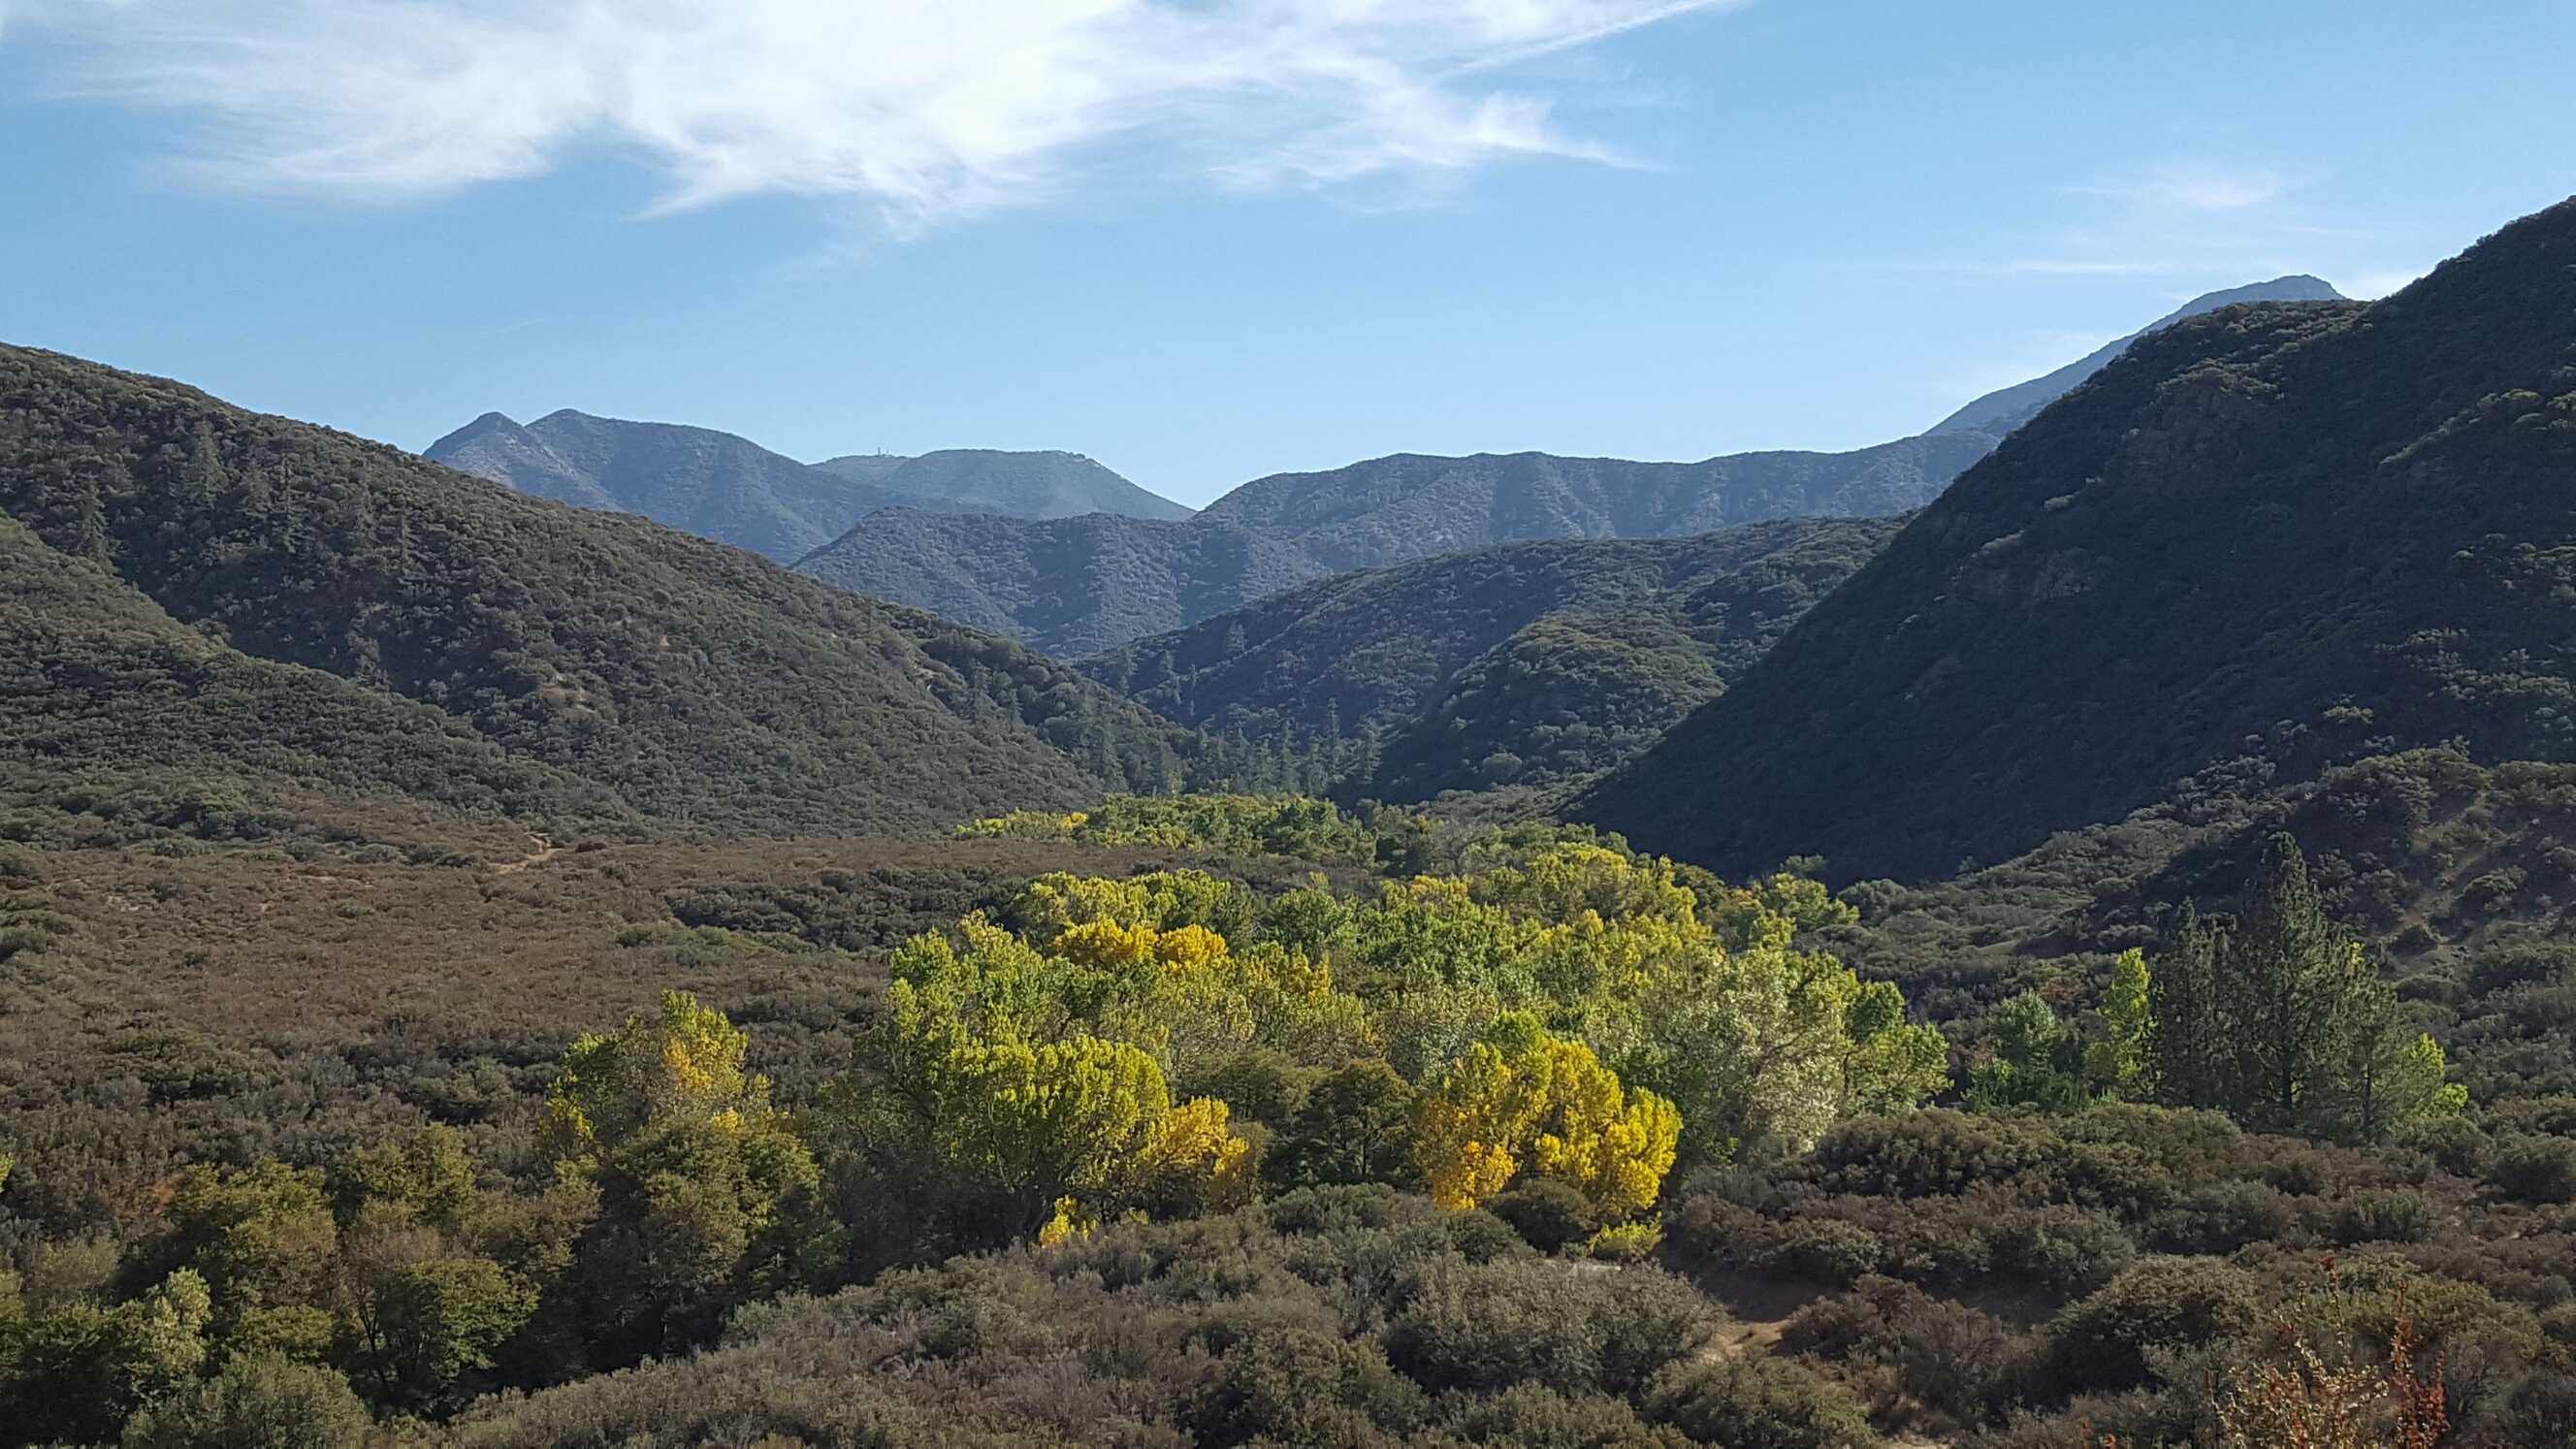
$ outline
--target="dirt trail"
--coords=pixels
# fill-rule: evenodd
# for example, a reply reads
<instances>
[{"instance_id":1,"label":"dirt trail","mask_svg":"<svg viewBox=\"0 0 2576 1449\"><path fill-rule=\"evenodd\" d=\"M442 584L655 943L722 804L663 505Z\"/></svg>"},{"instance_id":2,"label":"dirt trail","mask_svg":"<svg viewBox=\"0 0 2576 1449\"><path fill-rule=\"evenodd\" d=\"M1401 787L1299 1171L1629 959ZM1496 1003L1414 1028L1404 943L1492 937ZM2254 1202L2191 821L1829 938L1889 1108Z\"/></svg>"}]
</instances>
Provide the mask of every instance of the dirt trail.
<instances>
[{"instance_id":1,"label":"dirt trail","mask_svg":"<svg viewBox=\"0 0 2576 1449\"><path fill-rule=\"evenodd\" d=\"M532 852L518 861L497 865L494 873L502 875L522 873L537 865L552 859L561 853L560 848L555 846L547 835L533 832L527 837L534 848Z\"/></svg>"}]
</instances>

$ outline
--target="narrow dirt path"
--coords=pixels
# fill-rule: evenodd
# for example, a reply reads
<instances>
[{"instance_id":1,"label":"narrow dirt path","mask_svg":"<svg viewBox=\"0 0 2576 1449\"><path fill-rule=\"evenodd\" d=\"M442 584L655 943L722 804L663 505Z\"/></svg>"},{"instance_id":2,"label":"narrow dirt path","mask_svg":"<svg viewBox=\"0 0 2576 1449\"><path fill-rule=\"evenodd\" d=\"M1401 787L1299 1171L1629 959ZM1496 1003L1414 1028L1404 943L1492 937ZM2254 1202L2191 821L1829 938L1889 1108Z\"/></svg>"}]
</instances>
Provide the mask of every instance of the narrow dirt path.
<instances>
[{"instance_id":1,"label":"narrow dirt path","mask_svg":"<svg viewBox=\"0 0 2576 1449\"><path fill-rule=\"evenodd\" d=\"M544 834L531 832L528 838L534 848L530 854L515 862L500 864L495 867L495 873L501 875L522 873L537 865L552 859L561 853L560 848L553 845L549 837Z\"/></svg>"}]
</instances>

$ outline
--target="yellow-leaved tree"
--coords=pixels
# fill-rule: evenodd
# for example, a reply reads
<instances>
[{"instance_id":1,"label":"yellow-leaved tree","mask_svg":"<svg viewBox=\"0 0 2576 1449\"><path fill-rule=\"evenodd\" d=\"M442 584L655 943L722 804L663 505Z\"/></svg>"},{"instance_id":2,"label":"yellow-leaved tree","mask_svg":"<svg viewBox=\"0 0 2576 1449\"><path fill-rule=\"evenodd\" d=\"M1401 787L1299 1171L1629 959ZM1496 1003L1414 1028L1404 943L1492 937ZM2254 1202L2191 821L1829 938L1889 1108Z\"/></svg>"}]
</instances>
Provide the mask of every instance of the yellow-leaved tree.
<instances>
[{"instance_id":1,"label":"yellow-leaved tree","mask_svg":"<svg viewBox=\"0 0 2576 1449\"><path fill-rule=\"evenodd\" d=\"M1494 1043L1480 1041L1437 1076L1417 1101L1415 1155L1431 1197L1443 1207L1464 1210L1504 1189L1520 1169L1516 1149L1533 1130L1544 1098L1546 1061L1543 1056L1514 1058Z\"/></svg>"},{"instance_id":2,"label":"yellow-leaved tree","mask_svg":"<svg viewBox=\"0 0 2576 1449\"><path fill-rule=\"evenodd\" d=\"M1623 1092L1619 1078L1580 1041L1552 1040L1546 1045L1550 1060L1548 1089L1532 1151L1532 1165L1540 1175L1563 1181L1583 1194L1607 1218L1630 1217L1652 1209L1675 1159L1681 1127L1680 1114L1672 1103L1648 1091Z\"/></svg>"},{"instance_id":3,"label":"yellow-leaved tree","mask_svg":"<svg viewBox=\"0 0 2576 1449\"><path fill-rule=\"evenodd\" d=\"M883 1015L861 1058L869 1069L850 1116L861 1142L885 1171L951 1211L968 1238L992 1241L1040 1230L1057 1237L1103 1215L1158 1206L1230 1205L1248 1194L1250 1147L1230 1130L1223 1102L1174 1103L1156 1049L1167 1049L1173 1032L1144 1007L1172 997L1172 984L1225 952L1215 932L1098 920L1065 927L1081 957L1039 952L978 918L967 922L968 951L959 954L938 937L921 937L899 952ZM1092 1017L1149 1028L1153 1047L1093 1031ZM1174 939L1170 962L1157 947Z\"/></svg>"},{"instance_id":4,"label":"yellow-leaved tree","mask_svg":"<svg viewBox=\"0 0 2576 1449\"><path fill-rule=\"evenodd\" d=\"M680 1120L704 1121L726 1130L745 1131L771 1126L777 1115L770 1105L768 1079L743 1071L748 1039L717 1010L702 1006L689 992L664 992L656 1014L632 1016L614 1032L585 1034L568 1050L545 1098L546 1140L560 1159L576 1164L659 1123Z\"/></svg>"},{"instance_id":5,"label":"yellow-leaved tree","mask_svg":"<svg viewBox=\"0 0 2576 1449\"><path fill-rule=\"evenodd\" d=\"M1606 1216L1627 1217L1651 1209L1675 1158L1682 1120L1672 1103L1647 1091L1625 1092L1617 1076L1580 1041L1550 1036L1527 1014L1508 1015L1428 1085L1417 1109L1416 1156L1434 1199L1447 1207L1465 1209L1506 1188L1525 1169L1572 1186Z\"/></svg>"}]
</instances>

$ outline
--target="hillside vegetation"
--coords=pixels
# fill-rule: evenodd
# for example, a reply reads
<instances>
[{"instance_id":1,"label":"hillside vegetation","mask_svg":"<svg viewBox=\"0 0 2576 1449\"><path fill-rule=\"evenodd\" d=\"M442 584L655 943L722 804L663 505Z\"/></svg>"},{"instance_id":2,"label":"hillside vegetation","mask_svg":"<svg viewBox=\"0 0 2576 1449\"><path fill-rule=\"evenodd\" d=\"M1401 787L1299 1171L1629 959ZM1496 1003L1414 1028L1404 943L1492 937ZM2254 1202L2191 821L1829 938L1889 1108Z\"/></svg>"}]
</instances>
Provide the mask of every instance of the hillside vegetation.
<instances>
[{"instance_id":1,"label":"hillside vegetation","mask_svg":"<svg viewBox=\"0 0 2576 1449\"><path fill-rule=\"evenodd\" d=\"M2093 1431L2185 1443L2266 1417L2432 1401L2461 1449L2549 1442L2567 1429L2576 1114L2526 1084L2472 1093L2489 1046L2469 1017L2441 1024L2372 973L2285 839L2213 876L2207 923L2002 997L1908 999L1814 946L1870 927L1859 911L1793 874L1733 886L1576 830L1463 831L1404 816L1357 821L1314 801L1236 798L1108 802L1055 823L995 821L943 846L584 850L523 873L325 857L287 881L230 852L164 859L69 851L6 860L15 989L55 1030L23 1035L5 1128L20 1157L0 1210L21 1278L0 1280L0 1420L29 1440L204 1435L248 1412L292 1415L314 1442L355 1445L373 1412L426 1415L434 1443L499 1444L1291 1442L1849 1446L1899 1432L2018 1449ZM253 960L371 934L438 941L509 1000L441 971L406 988L407 1015L376 1027L380 984L333 982L289 1019L254 1001ZM145 888L212 923L250 889L279 902L269 929L200 935L114 903ZM225 987L121 1021L82 1002L138 996L137 950ZM2494 957L2462 985L2519 992L2576 961L2529 961L2508 987ZM2555 1081L2571 1073L2564 1038L2497 1058ZM2260 1374L2306 1352L2343 1378L2265 1389ZM2324 1009L2275 1023L2262 1004L2294 982ZM1331 877L1230 852L1314 848ZM483 941L539 921L517 961Z\"/></svg>"},{"instance_id":2,"label":"hillside vegetation","mask_svg":"<svg viewBox=\"0 0 2576 1449\"><path fill-rule=\"evenodd\" d=\"M2030 424L1907 526L1878 558L1797 625L1732 691L1693 717L1579 808L1658 847L1726 866L1820 852L1844 875L1927 876L2020 853L2052 832L2120 818L2207 766L2241 758L2288 781L2339 759L2458 740L2479 760L2567 761L2576 750L2576 508L2566 485L2576 453L2576 205L2565 205L2511 226L2399 294L2374 304L2236 308L2156 333Z\"/></svg>"},{"instance_id":3,"label":"hillside vegetation","mask_svg":"<svg viewBox=\"0 0 2576 1449\"><path fill-rule=\"evenodd\" d=\"M617 818L622 812L612 793L537 762L518 760L434 708L381 693L319 671L246 656L188 628L97 563L57 553L20 525L0 515L0 633L11 645L0 665L0 756L11 763L0 801L0 834L62 843L85 831L178 830L220 838L258 838L318 818L343 825L456 809L532 816L581 815Z\"/></svg>"},{"instance_id":4,"label":"hillside vegetation","mask_svg":"<svg viewBox=\"0 0 2576 1449\"><path fill-rule=\"evenodd\" d=\"M890 509L870 515L833 542L797 562L795 571L843 588L922 609L1064 659L1087 655L1145 634L1176 628L1315 577L1323 571L1293 549L1232 528L1121 517L1104 513L1050 520Z\"/></svg>"},{"instance_id":5,"label":"hillside vegetation","mask_svg":"<svg viewBox=\"0 0 2576 1449\"><path fill-rule=\"evenodd\" d=\"M1864 562L1896 529L1884 520L1804 520L1748 525L1689 539L1561 541L1496 546L1385 569L1337 575L1084 662L1083 670L1178 721L1221 732L1370 741L1363 788L1395 801L1510 782L1540 783L1601 770L1648 745L1662 730L1717 694L1803 612Z\"/></svg>"},{"instance_id":6,"label":"hillside vegetation","mask_svg":"<svg viewBox=\"0 0 2576 1449\"><path fill-rule=\"evenodd\" d=\"M2000 437L2012 431L2108 365L2142 337L2183 320L2242 303L2336 301L2347 300L2329 284L2313 276L2297 275L2201 295L2143 330L2118 339L2051 373L1981 396L1960 408L1929 431L1936 433L1975 431Z\"/></svg>"},{"instance_id":7,"label":"hillside vegetation","mask_svg":"<svg viewBox=\"0 0 2576 1449\"><path fill-rule=\"evenodd\" d=\"M560 508L328 430L238 411L185 388L34 351L0 348L0 507L60 553L95 564L207 639L251 660L315 669L380 697L385 718L413 718L396 701L433 705L481 751L457 747L448 757L486 777L503 757L529 777L578 781L614 808L679 825L733 829L928 828L968 813L1096 794L1103 782L1161 785L1189 746L1152 717L1060 667L932 618L827 589L744 555L632 518ZM348 772L391 757L381 743L291 718L309 696L275 688L224 699L240 719L198 726L232 740L301 736ZM52 690L18 707L49 715L71 701ZM317 715L349 691L314 690L308 702ZM416 761L381 786L422 783ZM89 599L124 608L102 587Z\"/></svg>"}]
</instances>

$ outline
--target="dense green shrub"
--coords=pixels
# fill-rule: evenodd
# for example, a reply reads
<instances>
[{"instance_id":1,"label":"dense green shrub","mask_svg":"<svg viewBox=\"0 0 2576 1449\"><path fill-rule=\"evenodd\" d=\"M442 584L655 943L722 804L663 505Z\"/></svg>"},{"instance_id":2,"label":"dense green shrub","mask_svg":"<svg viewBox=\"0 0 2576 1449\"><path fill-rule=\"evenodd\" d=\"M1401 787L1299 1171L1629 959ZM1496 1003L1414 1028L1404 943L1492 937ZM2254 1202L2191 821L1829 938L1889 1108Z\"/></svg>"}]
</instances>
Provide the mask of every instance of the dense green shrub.
<instances>
[{"instance_id":1,"label":"dense green shrub","mask_svg":"<svg viewBox=\"0 0 2576 1449\"><path fill-rule=\"evenodd\" d=\"M1644 1411L1649 1420L1678 1428L1695 1442L1723 1449L1865 1449L1879 1441L1857 1402L1814 1371L1794 1361L1741 1356L1718 1363L1694 1363L1666 1373L1650 1389Z\"/></svg>"},{"instance_id":2,"label":"dense green shrub","mask_svg":"<svg viewBox=\"0 0 2576 1449\"><path fill-rule=\"evenodd\" d=\"M373 1425L365 1406L344 1377L333 1371L270 1354L232 1358L215 1376L192 1384L130 1419L123 1433L123 1449L354 1449L365 1442Z\"/></svg>"},{"instance_id":3,"label":"dense green shrub","mask_svg":"<svg viewBox=\"0 0 2576 1449\"><path fill-rule=\"evenodd\" d=\"M2526 1134L2503 1139L2486 1170L2485 1179L2505 1194L2520 1201L2539 1204L2561 1204L2576 1200L2576 1140Z\"/></svg>"},{"instance_id":4,"label":"dense green shrub","mask_svg":"<svg viewBox=\"0 0 2576 1449\"><path fill-rule=\"evenodd\" d=\"M1561 1261L1525 1259L1477 1265L1432 1263L1410 1288L1388 1329L1388 1354L1398 1368L1433 1390L1464 1388L1491 1391L1523 1380L1614 1395L1632 1393L1664 1365L1689 1357L1707 1338L1716 1315L1686 1283L1652 1269L1599 1270Z\"/></svg>"},{"instance_id":5,"label":"dense green shrub","mask_svg":"<svg viewBox=\"0 0 2576 1449\"><path fill-rule=\"evenodd\" d=\"M1543 1253L1554 1253L1568 1245L1588 1239L1600 1226L1598 1214L1583 1196L1568 1185L1546 1178L1513 1187L1489 1202L1489 1211L1510 1225L1530 1246Z\"/></svg>"},{"instance_id":6,"label":"dense green shrub","mask_svg":"<svg viewBox=\"0 0 2576 1449\"><path fill-rule=\"evenodd\" d=\"M2141 1263L2062 1313L2049 1326L2043 1378L2057 1392L2127 1389L2147 1382L2151 1375L2150 1353L2156 1350L2223 1343L2254 1328L2263 1314L2263 1297L2255 1280L2239 1269L2203 1260L2162 1259Z\"/></svg>"}]
</instances>

